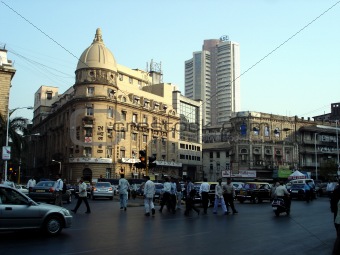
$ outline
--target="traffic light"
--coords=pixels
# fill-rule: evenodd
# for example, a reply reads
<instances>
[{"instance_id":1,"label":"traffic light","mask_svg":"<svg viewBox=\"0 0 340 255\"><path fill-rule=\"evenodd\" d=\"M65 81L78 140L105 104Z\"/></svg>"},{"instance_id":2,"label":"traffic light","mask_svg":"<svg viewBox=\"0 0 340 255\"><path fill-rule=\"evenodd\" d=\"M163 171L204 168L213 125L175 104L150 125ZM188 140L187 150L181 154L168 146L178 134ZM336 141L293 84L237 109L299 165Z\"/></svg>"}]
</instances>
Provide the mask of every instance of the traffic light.
<instances>
[{"instance_id":1,"label":"traffic light","mask_svg":"<svg viewBox=\"0 0 340 255\"><path fill-rule=\"evenodd\" d=\"M139 156L140 162L140 168L146 168L146 164L147 164L146 160L147 156L146 154L146 150L141 150L139 151L140 157Z\"/></svg>"},{"instance_id":2,"label":"traffic light","mask_svg":"<svg viewBox=\"0 0 340 255\"><path fill-rule=\"evenodd\" d=\"M149 168L153 168L156 167L156 162L155 164L156 158L154 155L150 157L148 157L148 164Z\"/></svg>"}]
</instances>

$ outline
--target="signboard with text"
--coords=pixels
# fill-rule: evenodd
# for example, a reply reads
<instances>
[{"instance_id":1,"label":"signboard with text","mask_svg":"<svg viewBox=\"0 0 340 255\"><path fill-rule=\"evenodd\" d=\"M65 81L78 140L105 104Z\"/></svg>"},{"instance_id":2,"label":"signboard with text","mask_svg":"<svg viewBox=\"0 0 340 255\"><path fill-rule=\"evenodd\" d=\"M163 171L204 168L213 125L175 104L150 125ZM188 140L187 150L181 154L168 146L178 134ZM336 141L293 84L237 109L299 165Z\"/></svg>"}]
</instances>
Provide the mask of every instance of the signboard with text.
<instances>
[{"instance_id":1,"label":"signboard with text","mask_svg":"<svg viewBox=\"0 0 340 255\"><path fill-rule=\"evenodd\" d=\"M3 146L2 149L2 159L5 160L10 160L11 158L11 147L9 146Z\"/></svg>"}]
</instances>

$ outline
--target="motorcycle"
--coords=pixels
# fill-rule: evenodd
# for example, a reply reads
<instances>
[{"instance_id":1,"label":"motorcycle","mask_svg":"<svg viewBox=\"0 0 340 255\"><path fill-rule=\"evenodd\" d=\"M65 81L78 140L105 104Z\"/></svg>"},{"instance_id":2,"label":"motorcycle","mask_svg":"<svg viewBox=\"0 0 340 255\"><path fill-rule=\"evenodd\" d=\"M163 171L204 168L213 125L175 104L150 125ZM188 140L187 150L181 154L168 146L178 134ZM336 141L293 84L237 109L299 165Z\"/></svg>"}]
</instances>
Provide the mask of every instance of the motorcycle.
<instances>
[{"instance_id":1,"label":"motorcycle","mask_svg":"<svg viewBox=\"0 0 340 255\"><path fill-rule=\"evenodd\" d=\"M272 202L272 208L276 216L279 216L280 214L285 212L288 216L290 213L290 208L288 208L283 198L274 198Z\"/></svg>"}]
</instances>

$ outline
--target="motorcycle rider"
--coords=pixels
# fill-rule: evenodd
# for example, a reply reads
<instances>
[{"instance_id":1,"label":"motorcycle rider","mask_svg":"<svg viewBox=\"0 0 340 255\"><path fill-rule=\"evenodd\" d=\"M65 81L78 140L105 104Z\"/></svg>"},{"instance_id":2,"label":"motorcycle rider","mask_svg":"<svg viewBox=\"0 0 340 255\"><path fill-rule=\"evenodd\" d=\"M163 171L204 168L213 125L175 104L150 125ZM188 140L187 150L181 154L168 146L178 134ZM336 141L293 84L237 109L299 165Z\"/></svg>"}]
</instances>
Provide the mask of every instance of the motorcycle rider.
<instances>
[{"instance_id":1,"label":"motorcycle rider","mask_svg":"<svg viewBox=\"0 0 340 255\"><path fill-rule=\"evenodd\" d=\"M283 183L284 182L280 182L280 184L275 190L275 194L277 198L281 198L283 199L285 204L288 211L290 211L290 204L291 206L290 198L290 194L287 190Z\"/></svg>"}]
</instances>

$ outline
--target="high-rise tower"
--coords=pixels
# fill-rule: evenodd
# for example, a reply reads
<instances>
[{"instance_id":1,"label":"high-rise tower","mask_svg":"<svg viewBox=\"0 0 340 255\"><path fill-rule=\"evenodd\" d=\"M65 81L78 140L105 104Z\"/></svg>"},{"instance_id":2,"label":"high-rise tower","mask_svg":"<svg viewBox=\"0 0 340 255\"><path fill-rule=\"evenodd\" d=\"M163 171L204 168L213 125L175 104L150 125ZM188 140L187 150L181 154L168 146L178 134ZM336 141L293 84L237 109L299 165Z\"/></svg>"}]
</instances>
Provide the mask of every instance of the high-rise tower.
<instances>
[{"instance_id":1,"label":"high-rise tower","mask_svg":"<svg viewBox=\"0 0 340 255\"><path fill-rule=\"evenodd\" d=\"M223 36L219 39L204 40L202 51L193 53L193 58L185 62L185 96L196 100L199 99L203 101L202 106L203 125L217 125L229 121L232 113L240 110L240 61L239 44L235 42L230 41L227 36Z\"/></svg>"}]
</instances>

